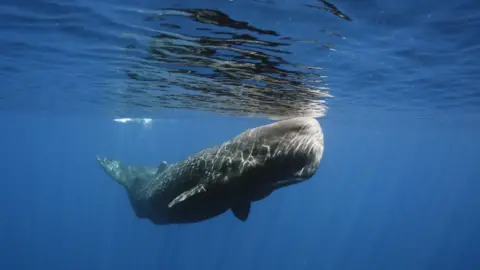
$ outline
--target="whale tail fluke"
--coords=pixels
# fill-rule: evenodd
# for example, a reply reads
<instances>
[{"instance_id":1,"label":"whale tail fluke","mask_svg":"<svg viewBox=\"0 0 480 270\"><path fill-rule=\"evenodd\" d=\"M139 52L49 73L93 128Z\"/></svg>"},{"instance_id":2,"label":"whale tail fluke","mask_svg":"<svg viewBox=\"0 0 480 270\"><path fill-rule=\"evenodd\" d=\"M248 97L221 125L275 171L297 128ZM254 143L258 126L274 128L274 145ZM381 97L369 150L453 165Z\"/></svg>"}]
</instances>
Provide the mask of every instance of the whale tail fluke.
<instances>
[{"instance_id":1,"label":"whale tail fluke","mask_svg":"<svg viewBox=\"0 0 480 270\"><path fill-rule=\"evenodd\" d=\"M142 218L152 217L152 209L148 202L142 198L142 192L138 192L151 181L158 174L166 170L170 165L163 161L158 167L138 166L127 165L120 161L119 160L109 159L105 157L97 156L96 159L107 174L111 176L114 180L125 188L128 194L131 205L137 217Z\"/></svg>"},{"instance_id":2,"label":"whale tail fluke","mask_svg":"<svg viewBox=\"0 0 480 270\"><path fill-rule=\"evenodd\" d=\"M97 156L96 158L99 163L108 175L109 175L118 183L124 187L128 189L132 186L134 181L135 181L135 177L132 173L131 167L124 164L118 160L109 159L105 157Z\"/></svg>"},{"instance_id":3,"label":"whale tail fluke","mask_svg":"<svg viewBox=\"0 0 480 270\"><path fill-rule=\"evenodd\" d=\"M128 190L134 189L142 186L150 181L155 175L164 171L169 166L166 162L162 162L158 167L138 166L127 165L120 161L119 160L109 159L105 157L97 156L96 158L99 163L108 175L109 175L118 183L124 187Z\"/></svg>"}]
</instances>

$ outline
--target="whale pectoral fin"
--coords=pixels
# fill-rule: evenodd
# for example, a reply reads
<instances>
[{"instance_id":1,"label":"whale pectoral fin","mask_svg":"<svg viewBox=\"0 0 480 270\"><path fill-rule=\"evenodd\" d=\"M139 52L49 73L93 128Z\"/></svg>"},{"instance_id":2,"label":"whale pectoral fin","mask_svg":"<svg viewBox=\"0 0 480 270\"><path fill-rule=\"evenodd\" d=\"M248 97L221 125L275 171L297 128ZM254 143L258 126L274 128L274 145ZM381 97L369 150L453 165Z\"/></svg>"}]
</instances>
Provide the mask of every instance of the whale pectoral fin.
<instances>
[{"instance_id":1,"label":"whale pectoral fin","mask_svg":"<svg viewBox=\"0 0 480 270\"><path fill-rule=\"evenodd\" d=\"M249 215L251 206L251 202L250 201L246 201L246 202L239 203L233 206L231 209L236 218L242 221L246 221Z\"/></svg>"},{"instance_id":2,"label":"whale pectoral fin","mask_svg":"<svg viewBox=\"0 0 480 270\"><path fill-rule=\"evenodd\" d=\"M189 198L197 194L204 192L206 192L206 189L203 184L199 184L193 188L184 192L179 195L168 204L169 209L170 208L179 203L184 201Z\"/></svg>"}]
</instances>

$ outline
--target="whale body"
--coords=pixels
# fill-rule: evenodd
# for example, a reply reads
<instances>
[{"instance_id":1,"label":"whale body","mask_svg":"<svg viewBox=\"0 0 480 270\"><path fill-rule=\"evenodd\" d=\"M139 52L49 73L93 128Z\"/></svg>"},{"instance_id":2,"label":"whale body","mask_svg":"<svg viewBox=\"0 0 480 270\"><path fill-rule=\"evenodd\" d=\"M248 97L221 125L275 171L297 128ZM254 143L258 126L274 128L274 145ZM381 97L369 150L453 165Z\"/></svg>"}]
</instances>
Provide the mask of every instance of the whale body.
<instances>
[{"instance_id":1,"label":"whale body","mask_svg":"<svg viewBox=\"0 0 480 270\"><path fill-rule=\"evenodd\" d=\"M249 215L252 202L264 199L277 189L300 183L309 179L316 173L324 152L324 137L320 125L316 119L308 117L297 117L249 129L221 144L203 150L177 163L169 164L164 161L155 167L127 165L118 160L97 156L97 160L106 172L126 190L132 207L137 217L149 219L153 224L176 224L200 222L217 216L229 210L241 221L246 221Z\"/></svg>"}]
</instances>

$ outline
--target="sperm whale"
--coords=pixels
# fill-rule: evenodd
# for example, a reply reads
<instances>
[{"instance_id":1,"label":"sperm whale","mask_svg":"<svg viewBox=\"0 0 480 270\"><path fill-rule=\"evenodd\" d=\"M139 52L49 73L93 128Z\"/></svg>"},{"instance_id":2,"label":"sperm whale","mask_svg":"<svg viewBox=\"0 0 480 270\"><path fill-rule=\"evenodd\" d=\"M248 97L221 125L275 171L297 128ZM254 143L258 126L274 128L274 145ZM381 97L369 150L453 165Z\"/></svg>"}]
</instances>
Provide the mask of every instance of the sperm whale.
<instances>
[{"instance_id":1,"label":"sperm whale","mask_svg":"<svg viewBox=\"0 0 480 270\"><path fill-rule=\"evenodd\" d=\"M106 173L125 188L134 212L138 218L145 218L158 225L192 223L210 219L231 210L238 220L247 221L252 203L265 198L278 189L303 182L311 178L317 171L324 152L324 138L321 126L315 118L305 117L297 117L249 129L229 140L215 146L203 150L177 163L169 164L164 161L157 166L126 165L121 161L97 156L97 160Z\"/></svg>"}]
</instances>

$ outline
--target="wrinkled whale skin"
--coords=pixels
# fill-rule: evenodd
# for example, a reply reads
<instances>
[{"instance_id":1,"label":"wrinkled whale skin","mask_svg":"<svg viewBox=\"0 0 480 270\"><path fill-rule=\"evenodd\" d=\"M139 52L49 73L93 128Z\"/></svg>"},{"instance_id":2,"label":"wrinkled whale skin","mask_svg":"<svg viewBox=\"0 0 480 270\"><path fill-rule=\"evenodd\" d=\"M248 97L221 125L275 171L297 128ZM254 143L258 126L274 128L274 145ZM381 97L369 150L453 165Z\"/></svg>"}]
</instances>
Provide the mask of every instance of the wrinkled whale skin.
<instances>
[{"instance_id":1,"label":"wrinkled whale skin","mask_svg":"<svg viewBox=\"0 0 480 270\"><path fill-rule=\"evenodd\" d=\"M316 173L323 155L324 147L324 139L322 129L316 119L307 117L297 117L250 129L223 143L203 150L177 163L171 164L163 162L157 167L125 165L120 161L97 156L97 160L106 172L126 189L133 209L138 218L146 218L155 224L170 224L193 223L209 219L231 210L238 219L243 221L247 220L252 202L264 199L277 189L306 181Z\"/></svg>"}]
</instances>

